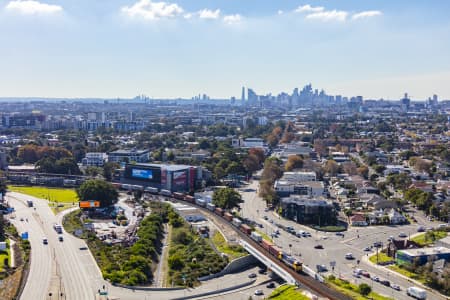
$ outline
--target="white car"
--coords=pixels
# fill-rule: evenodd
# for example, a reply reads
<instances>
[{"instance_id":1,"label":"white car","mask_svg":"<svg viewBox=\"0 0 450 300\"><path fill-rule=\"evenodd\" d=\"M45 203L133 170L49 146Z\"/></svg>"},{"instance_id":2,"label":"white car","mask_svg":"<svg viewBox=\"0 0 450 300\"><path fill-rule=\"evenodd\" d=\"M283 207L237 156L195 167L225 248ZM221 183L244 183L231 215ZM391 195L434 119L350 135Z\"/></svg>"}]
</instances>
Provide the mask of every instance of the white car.
<instances>
[{"instance_id":1,"label":"white car","mask_svg":"<svg viewBox=\"0 0 450 300\"><path fill-rule=\"evenodd\" d=\"M400 286L396 284L392 284L391 287L393 289L399 291L401 290Z\"/></svg>"},{"instance_id":2,"label":"white car","mask_svg":"<svg viewBox=\"0 0 450 300\"><path fill-rule=\"evenodd\" d=\"M263 292L263 290L259 289L257 290L255 290L254 295L258 295L257 296L265 294Z\"/></svg>"}]
</instances>

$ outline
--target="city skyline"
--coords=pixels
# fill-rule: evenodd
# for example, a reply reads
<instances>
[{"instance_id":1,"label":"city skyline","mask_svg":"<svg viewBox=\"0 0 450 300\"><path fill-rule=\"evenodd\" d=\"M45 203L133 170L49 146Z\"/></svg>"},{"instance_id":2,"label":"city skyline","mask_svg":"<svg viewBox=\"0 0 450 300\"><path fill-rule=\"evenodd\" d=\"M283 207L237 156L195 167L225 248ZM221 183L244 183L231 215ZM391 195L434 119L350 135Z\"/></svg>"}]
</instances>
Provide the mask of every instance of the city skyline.
<instances>
[{"instance_id":1,"label":"city skyline","mask_svg":"<svg viewBox=\"0 0 450 300\"><path fill-rule=\"evenodd\" d=\"M434 1L423 3L416 1L379 1L372 4L355 1L285 1L279 4L268 1L183 1L113 0L106 4L89 1L0 1L0 39L3 45L0 55L3 59L0 71L0 97L92 98L129 98L141 93L153 98L189 98L198 94L206 94L213 98L241 98L240 86L251 87L260 94L287 92L311 82L333 95L362 96L368 99L398 99L407 91L413 99L425 99L436 93L442 99L450 99L450 61L446 54L450 48L450 23L445 16L450 4Z\"/></svg>"}]
</instances>

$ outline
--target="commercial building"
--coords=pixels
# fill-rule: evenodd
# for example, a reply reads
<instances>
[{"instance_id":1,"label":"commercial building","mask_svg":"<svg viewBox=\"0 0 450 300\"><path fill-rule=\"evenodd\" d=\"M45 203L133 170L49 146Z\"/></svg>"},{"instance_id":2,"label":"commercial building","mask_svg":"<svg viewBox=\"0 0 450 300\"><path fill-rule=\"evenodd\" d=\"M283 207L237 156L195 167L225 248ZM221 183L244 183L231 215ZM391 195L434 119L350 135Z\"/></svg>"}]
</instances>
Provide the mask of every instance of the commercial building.
<instances>
[{"instance_id":1,"label":"commercial building","mask_svg":"<svg viewBox=\"0 0 450 300\"><path fill-rule=\"evenodd\" d=\"M311 197L319 197L324 196L325 190L323 182L319 181L302 181L304 182L285 180L277 180L274 185L275 192L282 197L286 197L292 195L303 195Z\"/></svg>"},{"instance_id":2,"label":"commercial building","mask_svg":"<svg viewBox=\"0 0 450 300\"><path fill-rule=\"evenodd\" d=\"M139 185L145 187L150 187L167 190L174 192L189 192L194 191L197 186L200 186L203 178L203 171L201 167L185 165L148 164L142 163L135 164L127 164L119 182L123 184Z\"/></svg>"},{"instance_id":3,"label":"commercial building","mask_svg":"<svg viewBox=\"0 0 450 300\"><path fill-rule=\"evenodd\" d=\"M149 162L150 154L150 150L139 150L133 149L131 150L118 150L108 153L108 161L120 163L123 162L129 163L130 162L144 163Z\"/></svg>"},{"instance_id":4,"label":"commercial building","mask_svg":"<svg viewBox=\"0 0 450 300\"><path fill-rule=\"evenodd\" d=\"M86 153L85 158L82 159L82 165L85 166L96 166L98 167L103 166L108 159L108 155L106 153L98 152L88 152L90 153Z\"/></svg>"},{"instance_id":5,"label":"commercial building","mask_svg":"<svg viewBox=\"0 0 450 300\"><path fill-rule=\"evenodd\" d=\"M400 250L396 251L396 263L400 265L405 264L411 264L416 263L422 265L426 263L431 260L435 261L436 260L444 259L446 262L450 261L450 249L445 247L429 247L425 248L412 249Z\"/></svg>"},{"instance_id":6,"label":"commercial building","mask_svg":"<svg viewBox=\"0 0 450 300\"><path fill-rule=\"evenodd\" d=\"M334 206L331 202L327 201L323 198L313 199L307 197L295 196L296 197L281 198L282 216L302 224L315 225L321 226L336 225L337 220Z\"/></svg>"}]
</instances>

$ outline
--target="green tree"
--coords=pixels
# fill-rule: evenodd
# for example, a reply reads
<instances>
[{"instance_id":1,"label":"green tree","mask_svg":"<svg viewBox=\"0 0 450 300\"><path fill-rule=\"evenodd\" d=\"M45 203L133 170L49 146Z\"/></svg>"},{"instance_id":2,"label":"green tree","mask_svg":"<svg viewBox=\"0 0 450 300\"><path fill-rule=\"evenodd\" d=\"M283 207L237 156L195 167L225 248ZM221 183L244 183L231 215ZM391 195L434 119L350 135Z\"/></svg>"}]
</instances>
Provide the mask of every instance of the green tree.
<instances>
[{"instance_id":1,"label":"green tree","mask_svg":"<svg viewBox=\"0 0 450 300\"><path fill-rule=\"evenodd\" d=\"M364 296L365 296L369 295L372 290L370 286L369 285L365 283L361 283L358 287L359 293Z\"/></svg>"},{"instance_id":2,"label":"green tree","mask_svg":"<svg viewBox=\"0 0 450 300\"><path fill-rule=\"evenodd\" d=\"M242 199L241 195L233 189L231 188L222 188L217 190L216 190L213 195L213 204L214 204L219 207L227 209L231 209L239 206L239 204L243 202Z\"/></svg>"},{"instance_id":3,"label":"green tree","mask_svg":"<svg viewBox=\"0 0 450 300\"><path fill-rule=\"evenodd\" d=\"M95 200L100 202L101 207L106 207L111 205L117 202L118 198L118 193L114 187L109 183L103 180L99 180L93 179L95 180L89 180L84 182L77 190L77 194L80 200L83 201Z\"/></svg>"},{"instance_id":4,"label":"green tree","mask_svg":"<svg viewBox=\"0 0 450 300\"><path fill-rule=\"evenodd\" d=\"M107 181L111 181L114 171L115 170L120 168L120 165L114 162L108 162L104 164L103 169L103 175L104 177Z\"/></svg>"}]
</instances>

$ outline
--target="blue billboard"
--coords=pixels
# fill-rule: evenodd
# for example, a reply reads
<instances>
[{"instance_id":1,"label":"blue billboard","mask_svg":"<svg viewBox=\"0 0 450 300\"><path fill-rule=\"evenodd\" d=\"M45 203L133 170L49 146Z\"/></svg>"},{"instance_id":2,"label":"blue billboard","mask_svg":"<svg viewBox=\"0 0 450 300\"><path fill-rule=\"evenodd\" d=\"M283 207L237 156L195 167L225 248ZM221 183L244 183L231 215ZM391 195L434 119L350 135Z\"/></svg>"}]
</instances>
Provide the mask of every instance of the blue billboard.
<instances>
[{"instance_id":1,"label":"blue billboard","mask_svg":"<svg viewBox=\"0 0 450 300\"><path fill-rule=\"evenodd\" d=\"M132 177L142 179L153 179L153 171L148 169L139 169L133 168L132 171Z\"/></svg>"}]
</instances>

